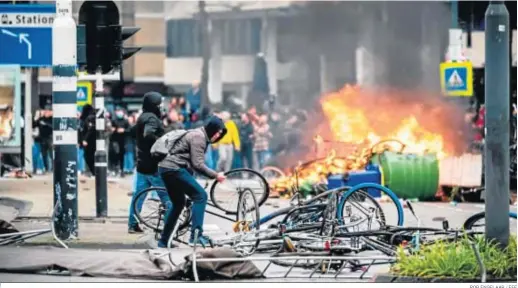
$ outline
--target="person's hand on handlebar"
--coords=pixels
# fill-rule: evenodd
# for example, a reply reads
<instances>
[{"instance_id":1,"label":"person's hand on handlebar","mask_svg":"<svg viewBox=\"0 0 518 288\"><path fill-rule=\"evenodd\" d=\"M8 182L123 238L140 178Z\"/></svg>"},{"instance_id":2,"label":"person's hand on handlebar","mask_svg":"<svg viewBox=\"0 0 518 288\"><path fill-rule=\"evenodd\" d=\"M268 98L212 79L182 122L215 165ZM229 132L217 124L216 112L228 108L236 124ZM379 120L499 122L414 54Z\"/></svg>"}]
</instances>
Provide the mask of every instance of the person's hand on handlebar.
<instances>
[{"instance_id":1,"label":"person's hand on handlebar","mask_svg":"<svg viewBox=\"0 0 518 288\"><path fill-rule=\"evenodd\" d=\"M226 177L223 172L219 172L216 177L216 180L221 183L222 182L226 179Z\"/></svg>"}]
</instances>

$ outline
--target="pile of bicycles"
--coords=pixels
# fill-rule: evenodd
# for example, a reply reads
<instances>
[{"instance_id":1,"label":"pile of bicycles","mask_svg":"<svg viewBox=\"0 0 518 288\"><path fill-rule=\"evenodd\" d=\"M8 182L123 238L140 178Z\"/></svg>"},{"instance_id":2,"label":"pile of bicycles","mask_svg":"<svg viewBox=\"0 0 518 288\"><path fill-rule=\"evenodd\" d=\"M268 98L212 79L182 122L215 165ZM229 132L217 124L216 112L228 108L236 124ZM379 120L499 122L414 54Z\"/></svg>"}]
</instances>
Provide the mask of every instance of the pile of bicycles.
<instances>
[{"instance_id":1,"label":"pile of bicycles","mask_svg":"<svg viewBox=\"0 0 518 288\"><path fill-rule=\"evenodd\" d=\"M222 239L215 239L210 246L217 247L227 247L246 257L265 254L270 264L294 268L313 269L312 275L317 272L338 274L344 269L367 271L372 265L393 263L399 247L405 247L409 252L436 241L451 241L484 232L476 229L483 225L484 213L475 214L466 220L462 229L450 229L447 220L442 218L443 228L421 227L420 221L411 204L407 202L408 209L418 221L417 227L404 227L404 209L400 200L389 188L373 183L366 183L351 187L328 189L310 199L303 199L298 192L291 198L289 206L261 216L260 207L267 201L269 189L268 184L262 175L252 170L238 169L227 172L227 180L221 183L214 182L210 188L210 207L218 210L222 213L206 210L211 214L229 220L235 233ZM146 209L135 213L138 220L157 234L161 232L166 209L153 193L167 193L160 188L150 188L139 193L133 205L137 208L138 200L151 202ZM180 239L189 228L190 216L190 208L188 204L169 241L169 248L172 241L186 243ZM373 189L392 201L380 203L373 196ZM516 219L516 213L510 213L510 218Z\"/></svg>"}]
</instances>

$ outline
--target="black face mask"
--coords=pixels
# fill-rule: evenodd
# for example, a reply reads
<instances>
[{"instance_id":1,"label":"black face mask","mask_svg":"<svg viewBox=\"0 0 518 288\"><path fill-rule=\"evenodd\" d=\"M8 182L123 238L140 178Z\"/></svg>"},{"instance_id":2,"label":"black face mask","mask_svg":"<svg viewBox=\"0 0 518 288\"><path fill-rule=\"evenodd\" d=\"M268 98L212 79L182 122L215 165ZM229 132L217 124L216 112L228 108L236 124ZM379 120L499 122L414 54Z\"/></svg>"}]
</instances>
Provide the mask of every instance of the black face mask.
<instances>
[{"instance_id":1,"label":"black face mask","mask_svg":"<svg viewBox=\"0 0 518 288\"><path fill-rule=\"evenodd\" d=\"M144 95L143 104L143 111L152 113L159 117L161 116L161 110L162 96L160 93L154 92L149 92Z\"/></svg>"},{"instance_id":2,"label":"black face mask","mask_svg":"<svg viewBox=\"0 0 518 288\"><path fill-rule=\"evenodd\" d=\"M225 126L223 122L219 117L213 116L212 115L206 122L204 126L205 131L207 135L207 136L211 142L214 135L220 131L222 131L222 132L218 138L219 139L213 139L215 140L212 142L216 142L220 140L226 133L227 132Z\"/></svg>"}]
</instances>

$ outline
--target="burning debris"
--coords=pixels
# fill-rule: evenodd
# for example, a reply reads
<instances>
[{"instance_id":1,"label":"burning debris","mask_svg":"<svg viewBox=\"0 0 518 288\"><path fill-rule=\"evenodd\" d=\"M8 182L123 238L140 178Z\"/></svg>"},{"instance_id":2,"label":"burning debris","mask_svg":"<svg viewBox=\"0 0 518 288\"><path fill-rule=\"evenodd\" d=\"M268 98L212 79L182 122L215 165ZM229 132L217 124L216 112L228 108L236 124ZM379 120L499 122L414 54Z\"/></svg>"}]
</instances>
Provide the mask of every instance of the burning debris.
<instances>
[{"instance_id":1,"label":"burning debris","mask_svg":"<svg viewBox=\"0 0 518 288\"><path fill-rule=\"evenodd\" d=\"M320 101L321 110L326 120L325 127L319 126L320 133L313 137L315 160L297 165L287 176L272 180L270 184L273 194L285 194L290 195L293 187L299 187L308 183L325 183L327 178L331 174L343 174L349 171L362 170L369 162L372 156L387 150L421 155L426 154L436 154L438 159L462 151L465 143L462 134L462 114L457 111L456 107L443 101L440 97L424 96L416 92L374 91L363 90L356 86L345 85L341 90L324 95Z\"/></svg>"}]
</instances>

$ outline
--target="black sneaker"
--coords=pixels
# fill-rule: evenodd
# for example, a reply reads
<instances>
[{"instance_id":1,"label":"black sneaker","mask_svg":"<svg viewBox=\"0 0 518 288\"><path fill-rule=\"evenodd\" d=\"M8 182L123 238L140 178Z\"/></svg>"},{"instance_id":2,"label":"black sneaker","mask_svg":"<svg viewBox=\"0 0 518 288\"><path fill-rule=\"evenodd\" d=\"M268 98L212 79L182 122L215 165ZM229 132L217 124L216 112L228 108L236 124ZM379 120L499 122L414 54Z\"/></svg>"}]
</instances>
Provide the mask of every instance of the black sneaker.
<instances>
[{"instance_id":1,"label":"black sneaker","mask_svg":"<svg viewBox=\"0 0 518 288\"><path fill-rule=\"evenodd\" d=\"M143 229L142 229L138 226L134 226L136 227L132 227L128 229L128 233L131 234L135 234L144 233Z\"/></svg>"}]
</instances>

